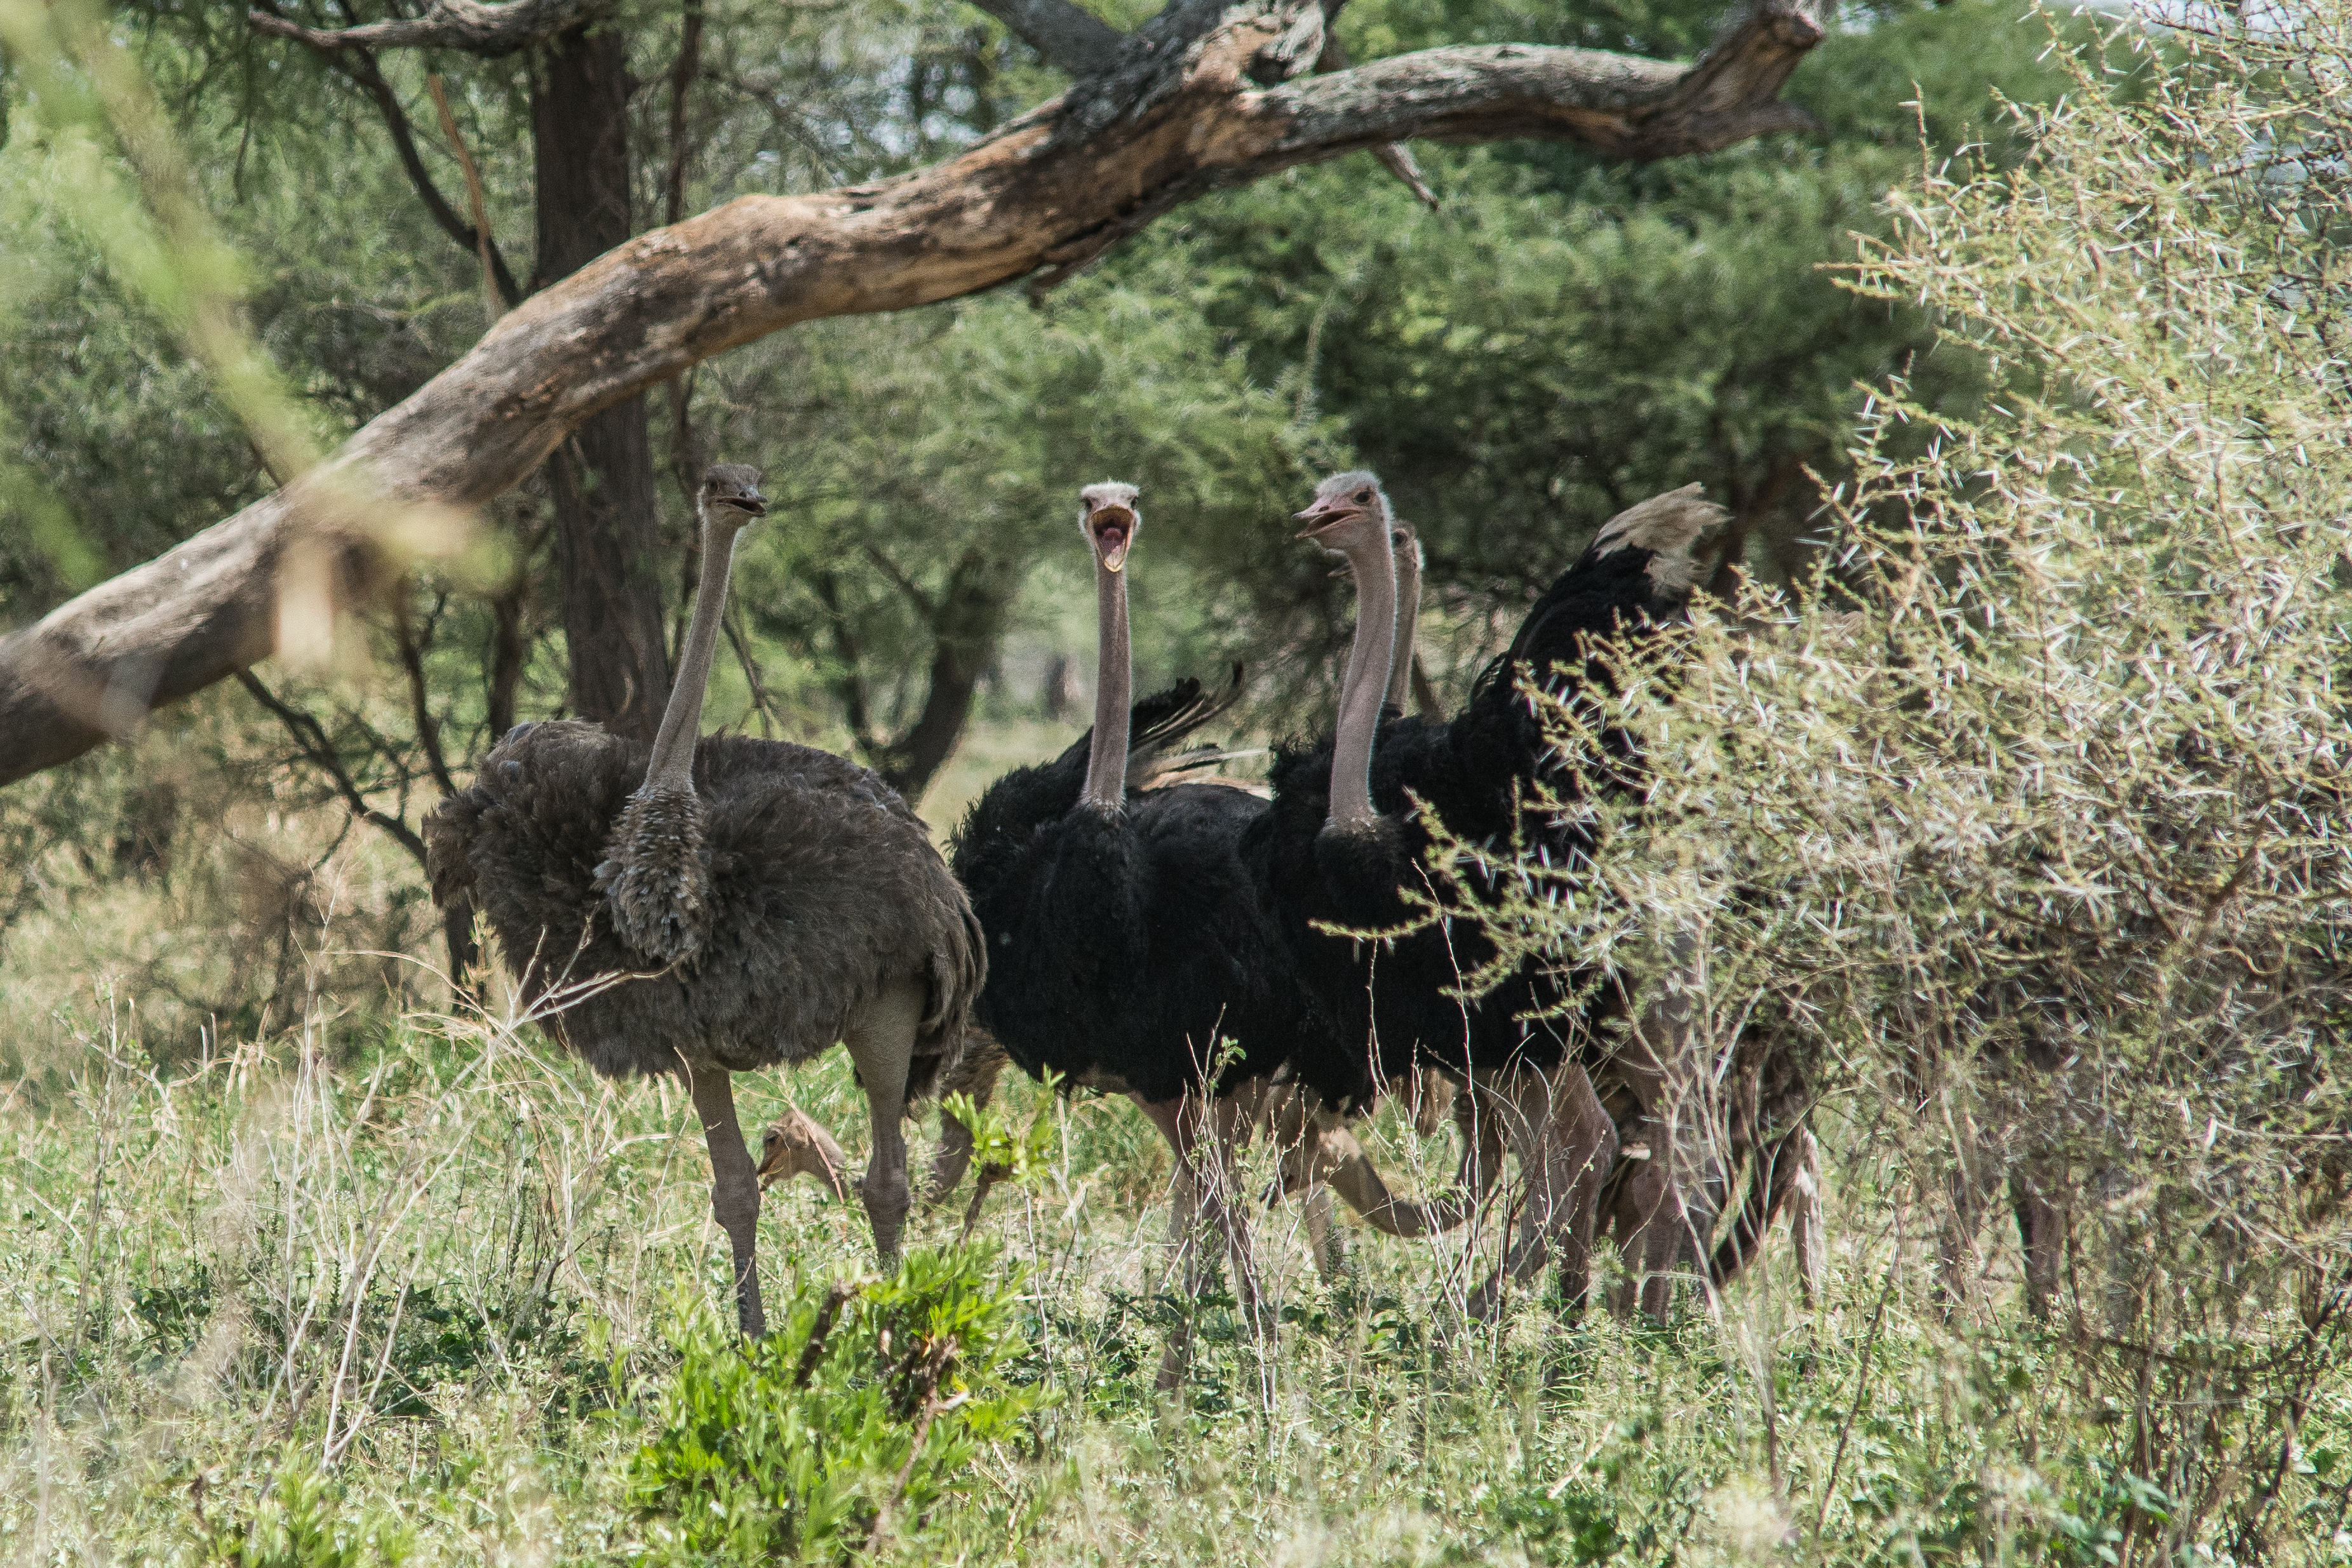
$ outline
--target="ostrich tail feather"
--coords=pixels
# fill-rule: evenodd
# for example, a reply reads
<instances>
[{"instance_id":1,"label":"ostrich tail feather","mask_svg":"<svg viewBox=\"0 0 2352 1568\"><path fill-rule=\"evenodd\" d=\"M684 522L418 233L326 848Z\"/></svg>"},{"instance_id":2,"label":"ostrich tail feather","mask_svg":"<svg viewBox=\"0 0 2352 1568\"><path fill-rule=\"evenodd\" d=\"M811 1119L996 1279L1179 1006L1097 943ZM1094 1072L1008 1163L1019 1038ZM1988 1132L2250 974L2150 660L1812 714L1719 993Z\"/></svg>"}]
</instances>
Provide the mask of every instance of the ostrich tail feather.
<instances>
[{"instance_id":1,"label":"ostrich tail feather","mask_svg":"<svg viewBox=\"0 0 2352 1568\"><path fill-rule=\"evenodd\" d=\"M604 896L616 935L631 948L662 965L692 965L705 947L712 924L709 861L703 801L691 791L640 789L628 799L594 874L594 888Z\"/></svg>"}]
</instances>

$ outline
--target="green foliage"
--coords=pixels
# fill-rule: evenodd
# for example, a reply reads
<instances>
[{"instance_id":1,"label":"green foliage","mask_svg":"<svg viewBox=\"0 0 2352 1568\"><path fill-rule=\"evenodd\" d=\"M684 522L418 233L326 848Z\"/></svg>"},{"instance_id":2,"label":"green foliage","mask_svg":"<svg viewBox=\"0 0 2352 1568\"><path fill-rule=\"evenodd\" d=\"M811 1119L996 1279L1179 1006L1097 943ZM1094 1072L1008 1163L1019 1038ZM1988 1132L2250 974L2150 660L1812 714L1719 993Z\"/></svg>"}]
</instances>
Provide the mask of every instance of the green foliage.
<instances>
[{"instance_id":1,"label":"green foliage","mask_svg":"<svg viewBox=\"0 0 2352 1568\"><path fill-rule=\"evenodd\" d=\"M1914 1112L1874 1120L1871 1133L1937 1201L1948 1289L1963 1291L2004 1174L2064 1205L2062 1366L2105 1424L2068 1466L2041 1465L2014 1504L2046 1513L2037 1550L2089 1562L2142 1548L2262 1552L2282 1539L2295 1437L2283 1420L2350 1350L2340 1285L2352 1239L2340 1130L2352 1117L2342 936L2352 917L2342 721L2352 619L2336 518L2352 512L2352 429L2336 348L2352 324L2341 268L2343 165L2306 156L2352 131L2329 82L2352 60L2352 17L2339 5L2300 15L2294 26L2162 55L2126 35L2115 63L2067 57L2068 99L2033 119L2024 162L1937 169L1893 199L1896 224L1853 274L1864 298L1923 303L1943 338L1982 360L1997 392L1965 420L1898 379L1877 399L1823 526L1831 554L1801 594L1760 591L1627 671L1618 699L1553 708L1571 752L1597 745L1596 725L1629 726L1656 763L1645 798L1591 803L1612 901L1560 897L1558 873L1524 867L1528 894L1497 923L1522 953L1562 952L1663 976L1676 933L1705 942L1705 974L1681 972L1720 1060L1692 1071L1700 1119L1725 1113L1706 1078L1741 1041L1780 1054L1823 1092ZM2009 1507L1971 1468L1881 1475L1903 1504L1854 1503L1881 1527L1966 1558ZM2249 1465L2278 1479L2249 1493Z\"/></svg>"},{"instance_id":2,"label":"green foliage","mask_svg":"<svg viewBox=\"0 0 2352 1568\"><path fill-rule=\"evenodd\" d=\"M1427 552L1425 658L1461 678L1508 635L1516 615L1608 517L1645 497L1696 479L1736 514L1725 553L1769 582L1803 575L1818 475L1838 479L1867 390L1901 372L1924 404L1965 418L1983 392L1979 360L1938 342L1923 314L1904 301L1857 300L1831 270L1854 257L1856 236L1885 233L1886 191L1970 143L2000 161L2027 145L2000 99L2048 103L2065 89L2048 23L1989 0L1947 6L1906 9L1832 33L1788 89L1825 122L1822 136L1777 136L1707 156L1632 168L1546 143L1415 151L1444 204L1433 215L1362 158L1295 172L1171 214L1105 268L1108 278L1208 324L1257 377L1324 421L1337 444L1380 472ZM1345 634L1348 593L1297 551L1267 509L1226 527L1222 512L1187 517L1183 542L1198 569L1233 585L1242 602L1234 645L1252 648L1283 701ZM1717 13L1702 5L1550 11L1503 5L1362 5L1344 13L1361 56L1442 43L1516 38L1685 54L1710 33Z\"/></svg>"},{"instance_id":3,"label":"green foliage","mask_svg":"<svg viewBox=\"0 0 2352 1568\"><path fill-rule=\"evenodd\" d=\"M962 1125L971 1137L971 1161L980 1168L985 1184L1009 1179L1017 1186L1026 1185L1047 1170L1056 1152L1058 1131L1050 1097L1034 1101L1027 1127L1016 1128L1003 1107L992 1103L979 1105L969 1093L954 1092L942 1097L941 1113ZM1048 1069L1043 1087L1051 1094L1059 1092L1063 1080ZM981 1194L972 1199L976 1215Z\"/></svg>"},{"instance_id":4,"label":"green foliage","mask_svg":"<svg viewBox=\"0 0 2352 1568\"><path fill-rule=\"evenodd\" d=\"M216 1500L210 1517L202 1513L203 1485L196 1488L203 1540L202 1562L223 1568L397 1568L415 1552L414 1532L394 1512L346 1495L344 1489L317 1469L314 1457L289 1448L277 1455L257 1496L232 1511Z\"/></svg>"},{"instance_id":5,"label":"green foliage","mask_svg":"<svg viewBox=\"0 0 2352 1568\"><path fill-rule=\"evenodd\" d=\"M878 1544L892 1533L919 1536L936 1511L970 1489L970 1462L984 1445L1019 1440L1051 1394L1008 1379L1026 1347L1013 1324L1017 1280L1004 1277L993 1247L913 1250L895 1277L857 1287L798 1283L782 1329L747 1343L720 1327L703 1298L690 1297L670 1335L681 1362L649 1420L652 1430L629 1464L629 1496L647 1517L648 1561L687 1563L836 1562Z\"/></svg>"}]
</instances>

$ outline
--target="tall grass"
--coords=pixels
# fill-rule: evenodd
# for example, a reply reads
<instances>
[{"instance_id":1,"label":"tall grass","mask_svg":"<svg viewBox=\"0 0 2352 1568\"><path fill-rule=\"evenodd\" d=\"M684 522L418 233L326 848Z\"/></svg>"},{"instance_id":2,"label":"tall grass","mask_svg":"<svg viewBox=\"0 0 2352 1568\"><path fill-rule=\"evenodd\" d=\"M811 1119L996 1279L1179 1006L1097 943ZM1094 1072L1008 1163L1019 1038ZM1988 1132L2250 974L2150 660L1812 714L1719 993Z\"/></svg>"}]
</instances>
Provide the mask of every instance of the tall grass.
<instances>
[{"instance_id":1,"label":"tall grass","mask_svg":"<svg viewBox=\"0 0 2352 1568\"><path fill-rule=\"evenodd\" d=\"M21 1077L0 1116L0 1202L11 1220L0 1300L0 1540L25 1561L559 1562L642 1556L662 1542L637 1456L710 1352L708 1320L729 1297L725 1242L707 1219L706 1166L690 1112L675 1088L598 1081L504 1018L313 1012L287 1032L159 1068L138 1040L127 998L89 995L58 1009L79 1051L70 1068ZM1860 1145L1834 1208L1840 1239L1829 1300L1806 1313L1780 1265L1669 1328L1638 1327L1529 1298L1496 1331L1463 1322L1456 1302L1491 1235L1412 1245L1358 1236L1348 1277L1328 1287L1311 1270L1295 1208L1265 1212L1259 1231L1284 1318L1276 1354L1260 1359L1225 1301L1198 1322L1194 1381L1173 1399L1150 1388L1176 1301L1165 1292L1164 1153L1123 1105L1045 1103L1058 1132L1044 1170L999 1198L980 1227L1015 1341L1004 1373L1036 1407L977 1447L923 1515L897 1521L876 1549L882 1559L1134 1563L1708 1562L1801 1554L1857 1563L1959 1555L2096 1562L2134 1496L2102 1456L2103 1409L2012 1311L1955 1327L1929 1295L1926 1217ZM761 1236L769 1280L805 1312L831 1283L871 1275L864 1216L803 1186L770 1195ZM785 1079L740 1078L747 1118L774 1115L790 1097L858 1144L863 1103L836 1059ZM1443 1168L1448 1155L1383 1122L1372 1146L1391 1169ZM2344 1451L2340 1378L2305 1426L2306 1452ZM952 1241L960 1203L918 1223L917 1248Z\"/></svg>"}]
</instances>

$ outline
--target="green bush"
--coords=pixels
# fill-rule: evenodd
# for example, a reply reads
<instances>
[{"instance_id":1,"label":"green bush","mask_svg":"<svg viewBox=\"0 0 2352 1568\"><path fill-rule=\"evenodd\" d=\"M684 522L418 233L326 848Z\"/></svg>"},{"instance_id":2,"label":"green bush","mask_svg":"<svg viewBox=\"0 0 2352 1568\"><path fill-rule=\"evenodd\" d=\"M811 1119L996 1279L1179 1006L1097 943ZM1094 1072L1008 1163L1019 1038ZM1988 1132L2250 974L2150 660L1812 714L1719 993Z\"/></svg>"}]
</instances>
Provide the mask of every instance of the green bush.
<instances>
[{"instance_id":1,"label":"green bush","mask_svg":"<svg viewBox=\"0 0 2352 1568\"><path fill-rule=\"evenodd\" d=\"M1013 1324L1019 1275L1000 1270L993 1247L916 1250L895 1278L861 1286L798 1281L782 1330L747 1343L721 1326L704 1301L685 1311L672 1335L681 1364L651 1419L652 1430L629 1464L629 1493L644 1517L648 1561L705 1563L841 1560L931 1524L935 1508L961 1490L969 1463L983 1444L1014 1436L1050 1396L1008 1380L1008 1369L1027 1347Z\"/></svg>"},{"instance_id":2,"label":"green bush","mask_svg":"<svg viewBox=\"0 0 2352 1568\"><path fill-rule=\"evenodd\" d=\"M377 1507L358 1503L331 1477L317 1469L313 1457L290 1448L282 1454L276 1472L248 1504L217 1508L210 1520L202 1516L202 1488L196 1491L204 1545L203 1562L230 1568L395 1568L414 1553L413 1533L395 1517Z\"/></svg>"}]
</instances>

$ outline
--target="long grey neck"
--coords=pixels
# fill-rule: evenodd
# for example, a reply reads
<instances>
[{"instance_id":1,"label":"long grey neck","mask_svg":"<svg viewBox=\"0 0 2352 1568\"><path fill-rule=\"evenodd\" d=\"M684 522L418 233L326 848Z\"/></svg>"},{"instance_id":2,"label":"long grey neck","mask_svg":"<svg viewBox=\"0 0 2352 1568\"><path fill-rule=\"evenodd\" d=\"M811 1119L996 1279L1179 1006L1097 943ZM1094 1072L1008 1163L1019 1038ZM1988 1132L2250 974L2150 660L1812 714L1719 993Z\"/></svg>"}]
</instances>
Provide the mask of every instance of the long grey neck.
<instances>
[{"instance_id":1,"label":"long grey neck","mask_svg":"<svg viewBox=\"0 0 2352 1568\"><path fill-rule=\"evenodd\" d=\"M1109 571L1097 559L1098 616L1098 651L1096 711L1083 802L1095 810L1111 813L1123 809L1130 736L1131 658L1125 573Z\"/></svg>"},{"instance_id":2,"label":"long grey neck","mask_svg":"<svg viewBox=\"0 0 2352 1568\"><path fill-rule=\"evenodd\" d=\"M1384 706L1403 713L1409 708L1420 597L1421 567L1419 547L1409 540L1405 549L1394 551L1397 601L1396 622Z\"/></svg>"},{"instance_id":3,"label":"long grey neck","mask_svg":"<svg viewBox=\"0 0 2352 1568\"><path fill-rule=\"evenodd\" d=\"M702 707L725 609L738 528L716 523L705 511L702 558L696 601L673 689L656 739L644 786L645 789L690 793L692 767Z\"/></svg>"},{"instance_id":4,"label":"long grey neck","mask_svg":"<svg viewBox=\"0 0 2352 1568\"><path fill-rule=\"evenodd\" d=\"M1359 595L1359 616L1349 656L1350 680L1342 698L1333 753L1328 826L1341 828L1367 827L1378 820L1370 797L1370 770L1375 736L1389 682L1389 666L1397 618L1397 585L1394 555L1384 538L1376 548L1369 548L1350 559Z\"/></svg>"}]
</instances>

